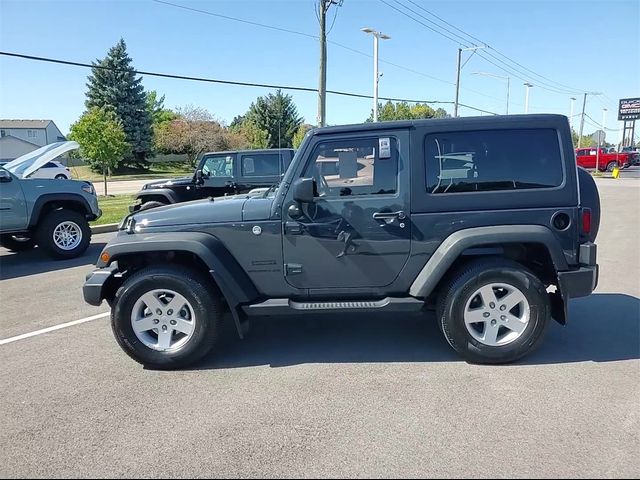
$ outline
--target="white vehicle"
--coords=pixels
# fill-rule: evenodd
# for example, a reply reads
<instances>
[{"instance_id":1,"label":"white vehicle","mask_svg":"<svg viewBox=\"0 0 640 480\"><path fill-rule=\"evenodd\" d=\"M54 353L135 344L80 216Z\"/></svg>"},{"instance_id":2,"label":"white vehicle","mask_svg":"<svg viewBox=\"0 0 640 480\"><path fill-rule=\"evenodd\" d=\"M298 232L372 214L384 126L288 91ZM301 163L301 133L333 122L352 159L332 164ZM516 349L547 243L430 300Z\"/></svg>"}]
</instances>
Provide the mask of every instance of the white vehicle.
<instances>
[{"instance_id":1,"label":"white vehicle","mask_svg":"<svg viewBox=\"0 0 640 480\"><path fill-rule=\"evenodd\" d=\"M67 141L50 144L31 152L3 165L4 168L20 178L55 179L71 179L71 171L55 159L66 152L80 148L77 142Z\"/></svg>"}]
</instances>

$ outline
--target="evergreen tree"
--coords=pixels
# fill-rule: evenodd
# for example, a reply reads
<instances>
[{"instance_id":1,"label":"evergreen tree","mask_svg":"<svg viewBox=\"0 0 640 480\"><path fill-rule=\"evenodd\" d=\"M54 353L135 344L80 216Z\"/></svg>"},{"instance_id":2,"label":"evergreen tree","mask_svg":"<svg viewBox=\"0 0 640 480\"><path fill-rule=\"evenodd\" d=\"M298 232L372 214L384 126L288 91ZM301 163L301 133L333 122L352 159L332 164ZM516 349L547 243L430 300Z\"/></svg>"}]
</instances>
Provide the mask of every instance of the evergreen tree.
<instances>
[{"instance_id":1,"label":"evergreen tree","mask_svg":"<svg viewBox=\"0 0 640 480\"><path fill-rule=\"evenodd\" d=\"M275 94L270 94L264 97L259 97L251 106L245 120L253 123L257 129L266 132L267 136L267 148L291 148L293 145L293 139L296 132L302 123L302 119L298 114L297 109L291 96L283 94L279 89Z\"/></svg>"},{"instance_id":2,"label":"evergreen tree","mask_svg":"<svg viewBox=\"0 0 640 480\"><path fill-rule=\"evenodd\" d=\"M131 167L146 167L147 163L145 159L152 151L153 132L152 127L152 119L146 104L146 97L141 77L137 77L131 64L132 60L127 53L125 41L121 38L118 43L110 49L106 57L93 63L92 73L88 78L86 108L90 109L95 107L104 109L113 113L118 121L122 124L131 152L130 156L124 160L123 165Z\"/></svg>"}]
</instances>

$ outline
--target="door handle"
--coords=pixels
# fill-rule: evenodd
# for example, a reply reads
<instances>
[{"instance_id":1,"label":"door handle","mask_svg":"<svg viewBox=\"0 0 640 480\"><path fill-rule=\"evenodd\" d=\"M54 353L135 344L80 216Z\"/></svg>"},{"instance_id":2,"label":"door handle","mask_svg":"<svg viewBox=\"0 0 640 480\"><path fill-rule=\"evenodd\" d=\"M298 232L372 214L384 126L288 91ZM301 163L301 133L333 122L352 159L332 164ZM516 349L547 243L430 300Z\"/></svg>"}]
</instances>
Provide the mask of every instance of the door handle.
<instances>
[{"instance_id":1,"label":"door handle","mask_svg":"<svg viewBox=\"0 0 640 480\"><path fill-rule=\"evenodd\" d=\"M396 220L394 219L402 220L406 218L406 215L404 211L401 210L396 212L375 212L372 217L376 220Z\"/></svg>"},{"instance_id":2,"label":"door handle","mask_svg":"<svg viewBox=\"0 0 640 480\"><path fill-rule=\"evenodd\" d=\"M303 233L303 225L297 222L292 222L288 221L290 222L285 222L284 229L285 227L285 234L299 235Z\"/></svg>"}]
</instances>

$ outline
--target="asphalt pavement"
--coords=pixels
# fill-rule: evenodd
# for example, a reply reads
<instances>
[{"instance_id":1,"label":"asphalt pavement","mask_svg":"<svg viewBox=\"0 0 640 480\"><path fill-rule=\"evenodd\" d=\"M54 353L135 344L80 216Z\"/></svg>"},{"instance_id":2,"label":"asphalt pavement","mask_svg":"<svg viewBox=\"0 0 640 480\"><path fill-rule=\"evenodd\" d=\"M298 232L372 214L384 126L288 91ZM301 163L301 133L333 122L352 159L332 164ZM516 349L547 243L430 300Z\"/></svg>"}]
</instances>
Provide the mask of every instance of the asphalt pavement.
<instances>
[{"instance_id":1,"label":"asphalt pavement","mask_svg":"<svg viewBox=\"0 0 640 480\"><path fill-rule=\"evenodd\" d=\"M94 235L94 244L83 258L61 262L49 261L37 251L19 255L0 250L0 476L5 477L339 477L638 477L640 473L640 279L640 179L598 179L603 208L599 243L600 282L595 295L571 302L569 326L552 325L539 351L511 366L474 366L461 361L447 345L431 318L362 316L276 318L254 323L246 341L235 340L230 331L210 356L192 369L174 372L148 371L131 361L115 343L106 317L2 345L3 339L107 312L109 308L85 306L79 289L103 245L113 234Z\"/></svg>"}]
</instances>

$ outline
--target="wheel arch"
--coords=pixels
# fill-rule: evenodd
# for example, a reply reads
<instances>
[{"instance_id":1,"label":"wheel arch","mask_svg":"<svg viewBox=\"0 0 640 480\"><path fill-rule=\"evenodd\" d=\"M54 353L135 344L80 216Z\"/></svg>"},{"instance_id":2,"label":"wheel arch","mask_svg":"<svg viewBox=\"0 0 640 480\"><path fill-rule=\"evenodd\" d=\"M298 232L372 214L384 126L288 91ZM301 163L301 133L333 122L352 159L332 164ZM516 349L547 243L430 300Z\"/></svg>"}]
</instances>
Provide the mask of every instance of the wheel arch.
<instances>
[{"instance_id":1,"label":"wheel arch","mask_svg":"<svg viewBox=\"0 0 640 480\"><path fill-rule=\"evenodd\" d=\"M178 203L179 200L175 192L169 189L151 189L149 190L143 190L139 191L136 195L136 200L140 200L142 204L143 203L149 201L158 201L169 204Z\"/></svg>"},{"instance_id":2,"label":"wheel arch","mask_svg":"<svg viewBox=\"0 0 640 480\"><path fill-rule=\"evenodd\" d=\"M562 249L554 234L548 228L538 225L519 225L515 226L502 226L480 227L461 230L454 233L445 239L429 259L412 284L409 292L412 297L426 298L436 291L447 274L457 269L459 265L469 258L475 258L479 255L497 255L512 259L535 271L538 275L545 276L548 280L555 277L557 271L568 270L568 265ZM532 263L531 258L527 259L527 255L520 255L522 251L535 254L535 256L548 255L538 267Z\"/></svg>"},{"instance_id":3,"label":"wheel arch","mask_svg":"<svg viewBox=\"0 0 640 480\"><path fill-rule=\"evenodd\" d=\"M35 228L38 224L43 215L50 211L63 208L76 211L84 215L92 214L91 207L85 198L78 194L68 193L60 193L58 194L45 194L38 197L33 206L28 228Z\"/></svg>"}]
</instances>

